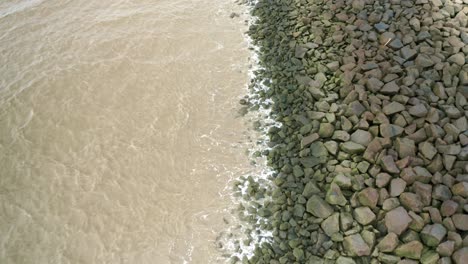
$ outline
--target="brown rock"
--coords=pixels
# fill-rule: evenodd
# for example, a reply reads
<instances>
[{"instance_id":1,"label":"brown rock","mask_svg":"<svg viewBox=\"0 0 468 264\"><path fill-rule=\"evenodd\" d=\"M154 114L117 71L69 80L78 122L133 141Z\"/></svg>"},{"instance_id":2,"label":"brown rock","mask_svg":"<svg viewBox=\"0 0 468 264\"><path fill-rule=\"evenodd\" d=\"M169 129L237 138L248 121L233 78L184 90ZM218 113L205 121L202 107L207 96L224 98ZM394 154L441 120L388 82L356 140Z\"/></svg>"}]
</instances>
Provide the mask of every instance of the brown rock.
<instances>
[{"instance_id":1,"label":"brown rock","mask_svg":"<svg viewBox=\"0 0 468 264\"><path fill-rule=\"evenodd\" d=\"M390 186L390 196L395 197L399 196L402 192L403 193L406 187L406 182L400 178L396 178L392 180Z\"/></svg>"},{"instance_id":2,"label":"brown rock","mask_svg":"<svg viewBox=\"0 0 468 264\"><path fill-rule=\"evenodd\" d=\"M408 210L410 210L416 212L421 212L422 208L423 208L423 204L420 197L416 194L408 192L405 192L401 194L399 198L400 199L400 203Z\"/></svg>"},{"instance_id":3,"label":"brown rock","mask_svg":"<svg viewBox=\"0 0 468 264\"><path fill-rule=\"evenodd\" d=\"M358 193L358 199L360 204L364 206L367 206L371 208L375 208L377 205L379 199L379 195L377 190L375 188L369 187L365 189Z\"/></svg>"},{"instance_id":4,"label":"brown rock","mask_svg":"<svg viewBox=\"0 0 468 264\"><path fill-rule=\"evenodd\" d=\"M456 213L457 210L459 206L455 201L451 200L447 200L443 202L441 206L441 212L442 216L451 216Z\"/></svg>"},{"instance_id":5,"label":"brown rock","mask_svg":"<svg viewBox=\"0 0 468 264\"><path fill-rule=\"evenodd\" d=\"M467 264L468 262L468 247L465 247L458 250L453 254L452 258L455 263L456 264Z\"/></svg>"},{"instance_id":6,"label":"brown rock","mask_svg":"<svg viewBox=\"0 0 468 264\"><path fill-rule=\"evenodd\" d=\"M398 235L394 233L389 233L378 243L377 248L378 248L380 252L393 252L398 245L399 241L398 239Z\"/></svg>"},{"instance_id":7,"label":"brown rock","mask_svg":"<svg viewBox=\"0 0 468 264\"><path fill-rule=\"evenodd\" d=\"M400 173L400 171L396 165L392 156L388 155L381 158L381 165L384 170L390 173Z\"/></svg>"},{"instance_id":8,"label":"brown rock","mask_svg":"<svg viewBox=\"0 0 468 264\"><path fill-rule=\"evenodd\" d=\"M346 252L351 256L369 256L371 252L369 247L367 243L365 242L360 234L356 234L345 237L343 241L343 246Z\"/></svg>"},{"instance_id":9,"label":"brown rock","mask_svg":"<svg viewBox=\"0 0 468 264\"><path fill-rule=\"evenodd\" d=\"M455 195L461 196L465 198L468 198L468 182L461 182L452 186L452 193Z\"/></svg>"},{"instance_id":10,"label":"brown rock","mask_svg":"<svg viewBox=\"0 0 468 264\"><path fill-rule=\"evenodd\" d=\"M431 204L432 194L432 185L419 182L415 182L413 185L413 191L418 195L421 197L421 201L423 204L423 205L427 206Z\"/></svg>"},{"instance_id":11,"label":"brown rock","mask_svg":"<svg viewBox=\"0 0 468 264\"><path fill-rule=\"evenodd\" d=\"M397 256L404 257L412 259L420 259L422 254L423 246L421 242L417 241L411 241L411 242L401 245L394 251Z\"/></svg>"},{"instance_id":12,"label":"brown rock","mask_svg":"<svg viewBox=\"0 0 468 264\"><path fill-rule=\"evenodd\" d=\"M456 214L451 217L454 224L457 229L464 231L468 231L468 215L466 214Z\"/></svg>"}]
</instances>

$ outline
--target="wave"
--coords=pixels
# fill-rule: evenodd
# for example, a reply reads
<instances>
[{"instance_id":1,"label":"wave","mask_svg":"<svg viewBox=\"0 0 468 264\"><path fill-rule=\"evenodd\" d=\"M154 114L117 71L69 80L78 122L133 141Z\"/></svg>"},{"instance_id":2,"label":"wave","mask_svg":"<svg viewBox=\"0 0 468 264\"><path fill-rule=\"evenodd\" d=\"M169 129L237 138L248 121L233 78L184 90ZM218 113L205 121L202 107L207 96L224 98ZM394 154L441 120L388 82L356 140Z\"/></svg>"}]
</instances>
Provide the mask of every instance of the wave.
<instances>
[{"instance_id":1,"label":"wave","mask_svg":"<svg viewBox=\"0 0 468 264\"><path fill-rule=\"evenodd\" d=\"M41 4L45 0L22 0L18 1L7 3L4 6L0 5L0 19L4 18L5 17L22 11L36 6Z\"/></svg>"}]
</instances>

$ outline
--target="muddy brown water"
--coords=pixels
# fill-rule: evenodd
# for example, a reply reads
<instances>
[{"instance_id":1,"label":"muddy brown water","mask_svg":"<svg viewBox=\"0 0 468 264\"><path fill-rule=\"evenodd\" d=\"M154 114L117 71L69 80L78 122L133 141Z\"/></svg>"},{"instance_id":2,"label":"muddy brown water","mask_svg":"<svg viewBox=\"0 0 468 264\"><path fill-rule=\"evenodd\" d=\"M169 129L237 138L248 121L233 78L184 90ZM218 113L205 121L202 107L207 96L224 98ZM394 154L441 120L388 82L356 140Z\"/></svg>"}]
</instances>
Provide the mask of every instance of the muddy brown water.
<instances>
[{"instance_id":1,"label":"muddy brown water","mask_svg":"<svg viewBox=\"0 0 468 264\"><path fill-rule=\"evenodd\" d=\"M246 92L248 53L243 33L246 29L242 19L228 17L234 11L240 12L244 9L229 0L102 0L96 1L74 0L5 0L0 5L0 263L223 263L215 238L229 226L222 220L230 213L229 180L250 170L246 154L246 121L237 116L239 98Z\"/></svg>"}]
</instances>

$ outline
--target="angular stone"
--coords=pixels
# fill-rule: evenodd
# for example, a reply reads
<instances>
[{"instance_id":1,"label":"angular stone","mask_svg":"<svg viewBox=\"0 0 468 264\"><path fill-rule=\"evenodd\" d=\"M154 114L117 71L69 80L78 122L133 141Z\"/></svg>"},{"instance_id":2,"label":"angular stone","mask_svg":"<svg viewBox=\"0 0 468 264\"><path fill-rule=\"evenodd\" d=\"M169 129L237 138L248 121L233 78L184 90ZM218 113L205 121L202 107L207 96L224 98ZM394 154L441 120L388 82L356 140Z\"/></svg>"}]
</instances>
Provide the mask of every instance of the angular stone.
<instances>
[{"instance_id":1,"label":"angular stone","mask_svg":"<svg viewBox=\"0 0 468 264\"><path fill-rule=\"evenodd\" d=\"M376 186L380 188L386 187L388 183L389 183L392 178L388 173L378 173L376 177Z\"/></svg>"},{"instance_id":2,"label":"angular stone","mask_svg":"<svg viewBox=\"0 0 468 264\"><path fill-rule=\"evenodd\" d=\"M309 145L315 141L320 138L318 134L316 133L314 133L310 135L303 138L302 137L301 144L301 148L303 148Z\"/></svg>"},{"instance_id":3,"label":"angular stone","mask_svg":"<svg viewBox=\"0 0 468 264\"><path fill-rule=\"evenodd\" d=\"M374 221L376 219L376 215L367 207L357 207L359 208L355 208L353 213L354 215L354 219L356 219L356 221L362 225L367 225Z\"/></svg>"},{"instance_id":4,"label":"angular stone","mask_svg":"<svg viewBox=\"0 0 468 264\"><path fill-rule=\"evenodd\" d=\"M401 235L409 226L409 225L412 221L412 219L404 208L400 206L386 213L385 218L385 226L387 227L387 231L390 233L394 233L398 235Z\"/></svg>"},{"instance_id":5,"label":"angular stone","mask_svg":"<svg viewBox=\"0 0 468 264\"><path fill-rule=\"evenodd\" d=\"M419 182L415 182L413 185L413 190L421 199L422 204L426 206L428 206L431 204L432 196L432 185L430 184L426 184Z\"/></svg>"},{"instance_id":6,"label":"angular stone","mask_svg":"<svg viewBox=\"0 0 468 264\"><path fill-rule=\"evenodd\" d=\"M340 149L345 152L351 154L356 154L363 153L366 149L364 146L353 142L348 141L350 142L347 142L340 144Z\"/></svg>"},{"instance_id":7,"label":"angular stone","mask_svg":"<svg viewBox=\"0 0 468 264\"><path fill-rule=\"evenodd\" d=\"M422 254L423 246L421 242L417 241L411 241L411 242L398 246L396 250L395 249L395 253L397 256L404 257L412 259L420 259Z\"/></svg>"},{"instance_id":8,"label":"angular stone","mask_svg":"<svg viewBox=\"0 0 468 264\"><path fill-rule=\"evenodd\" d=\"M412 49L408 46L404 46L400 51L400 56L406 61L412 59L416 57L417 53L414 49Z\"/></svg>"},{"instance_id":9,"label":"angular stone","mask_svg":"<svg viewBox=\"0 0 468 264\"><path fill-rule=\"evenodd\" d=\"M358 129L352 134L351 135L351 141L353 141L353 142L367 147L372 140L372 135L368 132L364 130Z\"/></svg>"},{"instance_id":10,"label":"angular stone","mask_svg":"<svg viewBox=\"0 0 468 264\"><path fill-rule=\"evenodd\" d=\"M375 188L369 187L359 192L357 196L360 204L363 206L367 206L371 208L375 208L377 205L379 199L379 195L378 191Z\"/></svg>"},{"instance_id":11,"label":"angular stone","mask_svg":"<svg viewBox=\"0 0 468 264\"><path fill-rule=\"evenodd\" d=\"M390 173L400 173L400 171L396 165L394 160L392 156L388 155L381 158L381 165L384 170Z\"/></svg>"},{"instance_id":12,"label":"angular stone","mask_svg":"<svg viewBox=\"0 0 468 264\"><path fill-rule=\"evenodd\" d=\"M343 246L346 252L351 256L369 256L371 252L371 250L360 234L356 234L345 237L343 241Z\"/></svg>"},{"instance_id":13,"label":"angular stone","mask_svg":"<svg viewBox=\"0 0 468 264\"><path fill-rule=\"evenodd\" d=\"M384 84L383 82L376 78L372 77L367 81L366 86L370 91L375 92L379 91L383 86Z\"/></svg>"},{"instance_id":14,"label":"angular stone","mask_svg":"<svg viewBox=\"0 0 468 264\"><path fill-rule=\"evenodd\" d=\"M427 159L432 160L437 153L437 150L431 143L427 142L421 142L418 146L419 150Z\"/></svg>"},{"instance_id":15,"label":"angular stone","mask_svg":"<svg viewBox=\"0 0 468 264\"><path fill-rule=\"evenodd\" d=\"M395 81L391 81L393 82L386 83L380 90L380 93L388 95L392 95L397 94L400 89L400 86L397 85Z\"/></svg>"},{"instance_id":16,"label":"angular stone","mask_svg":"<svg viewBox=\"0 0 468 264\"><path fill-rule=\"evenodd\" d=\"M404 129L401 127L396 125L390 124L381 124L380 127L380 134L385 138L392 138L397 136L403 133Z\"/></svg>"},{"instance_id":17,"label":"angular stone","mask_svg":"<svg viewBox=\"0 0 468 264\"><path fill-rule=\"evenodd\" d=\"M356 262L351 258L340 256L341 257L337 257L339 258L337 259L335 264L356 264ZM308 261L310 262L308 263L312 263L312 262ZM314 263L316 262L313 262L313 264Z\"/></svg>"},{"instance_id":18,"label":"angular stone","mask_svg":"<svg viewBox=\"0 0 468 264\"><path fill-rule=\"evenodd\" d=\"M378 138L374 138L367 147L363 155L363 158L370 162L375 163L375 158L378 153L382 150L382 146L379 139Z\"/></svg>"},{"instance_id":19,"label":"angular stone","mask_svg":"<svg viewBox=\"0 0 468 264\"><path fill-rule=\"evenodd\" d=\"M421 238L424 243L425 244L430 247L437 247L442 241L446 235L447 234L447 230L446 229L443 225L436 223L437 224L430 225L426 225L421 232Z\"/></svg>"},{"instance_id":20,"label":"angular stone","mask_svg":"<svg viewBox=\"0 0 468 264\"><path fill-rule=\"evenodd\" d=\"M421 198L416 194L408 192L405 192L401 194L399 198L401 204L408 210L410 210L416 212L421 212L423 205L421 201Z\"/></svg>"},{"instance_id":21,"label":"angular stone","mask_svg":"<svg viewBox=\"0 0 468 264\"><path fill-rule=\"evenodd\" d=\"M328 217L334 212L332 207L326 202L323 199L316 195L313 195L308 201L306 205L306 211L319 218L326 218Z\"/></svg>"},{"instance_id":22,"label":"angular stone","mask_svg":"<svg viewBox=\"0 0 468 264\"><path fill-rule=\"evenodd\" d=\"M411 107L408 111L411 115L418 117L425 117L427 115L428 111L424 105L422 104L418 104L416 105Z\"/></svg>"},{"instance_id":23,"label":"angular stone","mask_svg":"<svg viewBox=\"0 0 468 264\"><path fill-rule=\"evenodd\" d=\"M399 241L398 239L398 235L390 232L378 243L377 248L378 248L380 252L393 252L398 245Z\"/></svg>"},{"instance_id":24,"label":"angular stone","mask_svg":"<svg viewBox=\"0 0 468 264\"><path fill-rule=\"evenodd\" d=\"M348 141L350 138L350 136L348 132L342 130L338 130L334 132L332 138L334 140L336 140L344 142Z\"/></svg>"},{"instance_id":25,"label":"angular stone","mask_svg":"<svg viewBox=\"0 0 468 264\"><path fill-rule=\"evenodd\" d=\"M440 257L435 251L431 250L424 250L421 256L420 262L423 264L437 264Z\"/></svg>"},{"instance_id":26,"label":"angular stone","mask_svg":"<svg viewBox=\"0 0 468 264\"><path fill-rule=\"evenodd\" d=\"M400 178L396 178L392 180L390 186L390 196L395 197L399 196L402 192L403 193L406 187L406 182Z\"/></svg>"},{"instance_id":27,"label":"angular stone","mask_svg":"<svg viewBox=\"0 0 468 264\"><path fill-rule=\"evenodd\" d=\"M337 184L333 183L331 183L329 188L326 194L326 201L330 204L334 205L338 205L342 206L346 205L347 201L343 194L342 193L340 188Z\"/></svg>"},{"instance_id":28,"label":"angular stone","mask_svg":"<svg viewBox=\"0 0 468 264\"><path fill-rule=\"evenodd\" d=\"M335 213L333 214L322 222L321 225L322 230L330 237L334 234L339 232L340 231L339 224L339 213Z\"/></svg>"},{"instance_id":29,"label":"angular stone","mask_svg":"<svg viewBox=\"0 0 468 264\"><path fill-rule=\"evenodd\" d=\"M415 142L412 140L408 138L397 138L395 141L395 148L398 153L400 159L401 158L409 157L413 157L416 155L416 151Z\"/></svg>"},{"instance_id":30,"label":"angular stone","mask_svg":"<svg viewBox=\"0 0 468 264\"><path fill-rule=\"evenodd\" d=\"M391 115L405 110L405 106L398 102L395 102L395 101L388 104L383 107L383 113L386 115Z\"/></svg>"},{"instance_id":31,"label":"angular stone","mask_svg":"<svg viewBox=\"0 0 468 264\"><path fill-rule=\"evenodd\" d=\"M468 214L456 214L451 217L453 223L458 230L467 231L468 231Z\"/></svg>"},{"instance_id":32,"label":"angular stone","mask_svg":"<svg viewBox=\"0 0 468 264\"><path fill-rule=\"evenodd\" d=\"M444 201L448 200L452 198L452 194L450 190L451 189L446 186L441 184L437 184L433 189L432 198L437 200Z\"/></svg>"},{"instance_id":33,"label":"angular stone","mask_svg":"<svg viewBox=\"0 0 468 264\"><path fill-rule=\"evenodd\" d=\"M312 181L307 182L307 183L304 188L302 195L306 198L310 198L313 194L318 194L322 192L322 190L317 186L315 182L311 180Z\"/></svg>"},{"instance_id":34,"label":"angular stone","mask_svg":"<svg viewBox=\"0 0 468 264\"><path fill-rule=\"evenodd\" d=\"M425 68L433 66L435 64L429 56L425 54L420 54L416 57L415 62L416 66L423 68Z\"/></svg>"},{"instance_id":35,"label":"angular stone","mask_svg":"<svg viewBox=\"0 0 468 264\"><path fill-rule=\"evenodd\" d=\"M461 52L456 54L455 54L448 58L448 61L456 64L460 66L463 66L465 63L465 55Z\"/></svg>"},{"instance_id":36,"label":"angular stone","mask_svg":"<svg viewBox=\"0 0 468 264\"><path fill-rule=\"evenodd\" d=\"M364 106L358 101L354 101L348 105L347 114L352 115L361 116L362 113L366 110Z\"/></svg>"}]
</instances>

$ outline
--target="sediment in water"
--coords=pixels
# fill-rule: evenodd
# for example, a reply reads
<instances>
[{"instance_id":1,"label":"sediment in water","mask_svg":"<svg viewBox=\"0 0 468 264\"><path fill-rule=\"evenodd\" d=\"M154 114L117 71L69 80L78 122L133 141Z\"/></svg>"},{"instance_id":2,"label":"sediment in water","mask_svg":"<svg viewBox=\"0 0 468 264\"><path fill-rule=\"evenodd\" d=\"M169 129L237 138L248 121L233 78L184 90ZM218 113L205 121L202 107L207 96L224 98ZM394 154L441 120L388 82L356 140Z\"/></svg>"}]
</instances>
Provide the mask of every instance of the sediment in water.
<instances>
[{"instance_id":1,"label":"sediment in water","mask_svg":"<svg viewBox=\"0 0 468 264\"><path fill-rule=\"evenodd\" d=\"M271 117L281 125L268 128L269 148L263 152L273 173L266 188L251 178L246 180L250 187L244 194L245 201L241 215L254 227L252 232L271 231L271 239L260 242L252 240L255 249L252 256L232 260L247 263L467 263L468 255L468 133L467 129L468 63L468 2L460 0L377 1L357 0L260 0L253 6L252 13L255 19L249 30L249 35L258 48L259 64L251 89L254 95L242 101L253 109L260 108L265 100L272 100ZM255 89L262 84L269 89Z\"/></svg>"}]
</instances>

